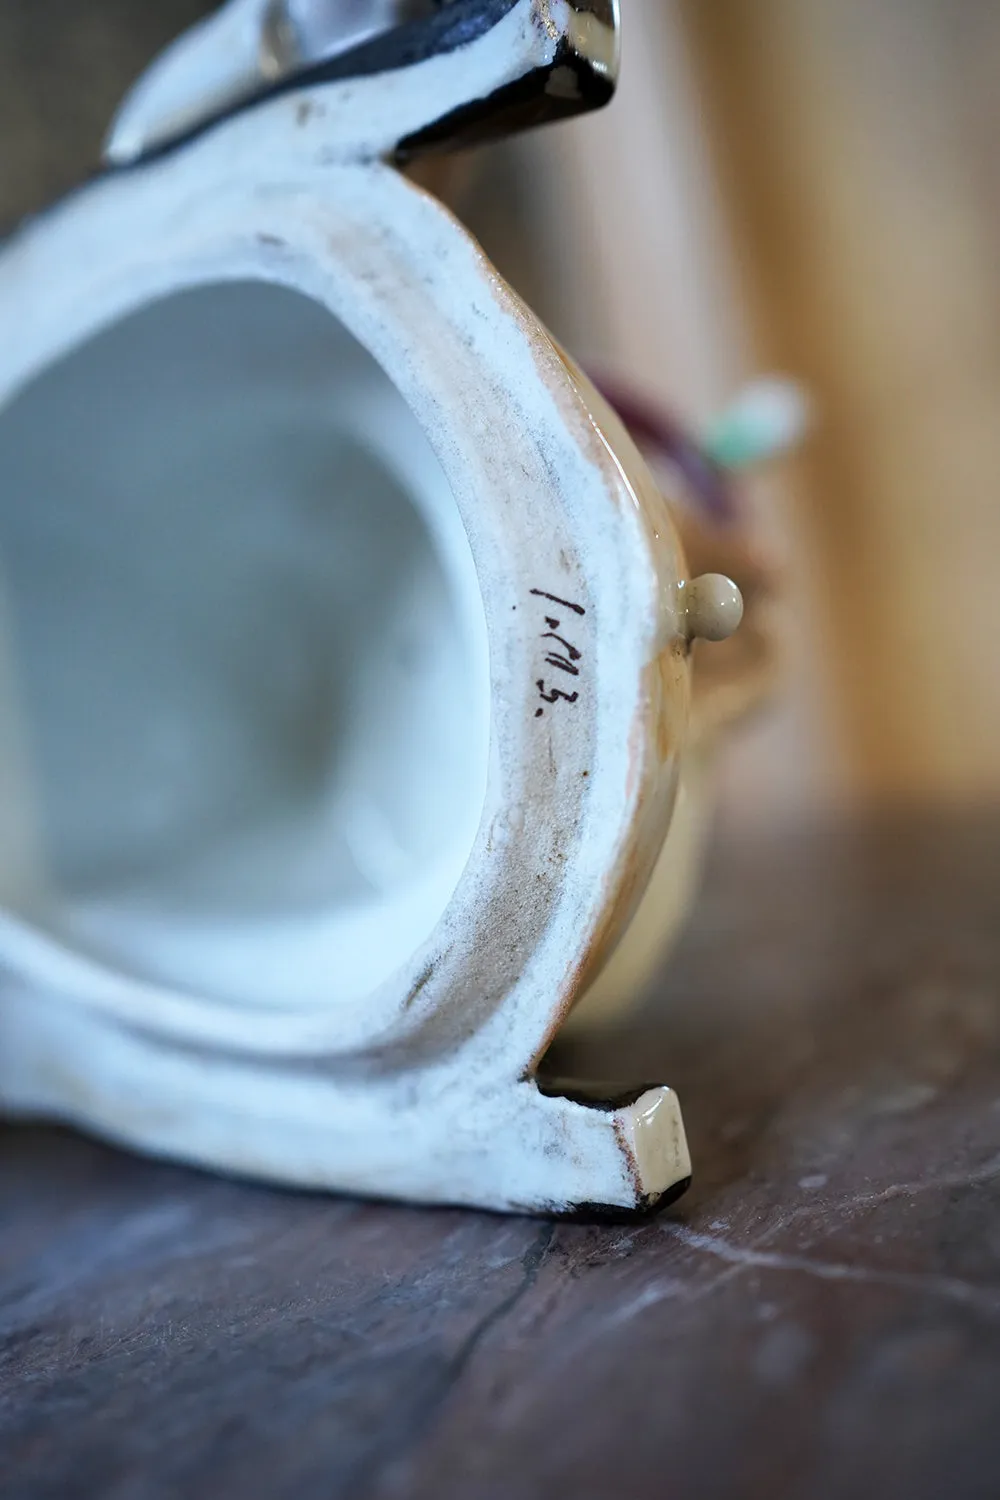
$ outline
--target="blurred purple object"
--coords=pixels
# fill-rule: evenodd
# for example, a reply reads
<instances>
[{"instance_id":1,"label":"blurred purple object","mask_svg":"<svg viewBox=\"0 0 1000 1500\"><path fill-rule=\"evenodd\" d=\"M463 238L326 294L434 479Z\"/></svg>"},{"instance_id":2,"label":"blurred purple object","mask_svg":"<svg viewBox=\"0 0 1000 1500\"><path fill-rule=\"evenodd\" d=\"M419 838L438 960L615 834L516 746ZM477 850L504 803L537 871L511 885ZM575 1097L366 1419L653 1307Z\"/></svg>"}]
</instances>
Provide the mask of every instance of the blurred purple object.
<instances>
[{"instance_id":1,"label":"blurred purple object","mask_svg":"<svg viewBox=\"0 0 1000 1500\"><path fill-rule=\"evenodd\" d=\"M676 469L705 514L717 523L731 525L739 521L739 506L731 479L675 417L660 405L602 373L590 376L596 387L617 413L639 448L647 455L661 459Z\"/></svg>"}]
</instances>

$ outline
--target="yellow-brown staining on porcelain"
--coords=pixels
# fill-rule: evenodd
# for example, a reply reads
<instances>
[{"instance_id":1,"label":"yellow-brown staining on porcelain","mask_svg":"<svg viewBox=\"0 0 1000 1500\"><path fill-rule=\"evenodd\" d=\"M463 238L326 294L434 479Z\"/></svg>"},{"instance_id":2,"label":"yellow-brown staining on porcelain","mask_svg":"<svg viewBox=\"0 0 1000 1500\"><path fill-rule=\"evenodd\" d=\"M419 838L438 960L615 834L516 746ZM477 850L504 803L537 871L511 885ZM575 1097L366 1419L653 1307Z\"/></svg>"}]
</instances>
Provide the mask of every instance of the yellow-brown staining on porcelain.
<instances>
[{"instance_id":1,"label":"yellow-brown staining on porcelain","mask_svg":"<svg viewBox=\"0 0 1000 1500\"><path fill-rule=\"evenodd\" d=\"M552 16L549 0L539 0L535 13L535 18L540 28L548 37L552 41L557 43L561 38L562 33Z\"/></svg>"},{"instance_id":2,"label":"yellow-brown staining on porcelain","mask_svg":"<svg viewBox=\"0 0 1000 1500\"><path fill-rule=\"evenodd\" d=\"M680 723L686 723L690 693L688 646L682 637L676 637L656 658L650 671L655 683L655 742L660 764L665 764L680 748ZM682 703L685 708L682 715L678 708Z\"/></svg>"}]
</instances>

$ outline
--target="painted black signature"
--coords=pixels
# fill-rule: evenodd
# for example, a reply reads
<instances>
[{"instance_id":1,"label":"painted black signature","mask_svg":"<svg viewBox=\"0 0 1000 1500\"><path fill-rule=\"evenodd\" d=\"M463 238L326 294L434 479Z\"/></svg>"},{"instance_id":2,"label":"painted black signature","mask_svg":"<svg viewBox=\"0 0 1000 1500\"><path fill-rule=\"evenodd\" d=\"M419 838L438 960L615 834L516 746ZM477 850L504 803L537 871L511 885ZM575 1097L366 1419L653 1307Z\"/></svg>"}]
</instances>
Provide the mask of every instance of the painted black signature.
<instances>
[{"instance_id":1,"label":"painted black signature","mask_svg":"<svg viewBox=\"0 0 1000 1500\"><path fill-rule=\"evenodd\" d=\"M544 616L546 629L541 635L541 641L554 643L545 647L544 661L546 665L576 679L581 677L582 652L570 637L573 631L573 622L564 627L560 616L551 613ZM537 679L536 684L542 704L552 704L562 701L572 704L579 699L578 687L569 692L569 683L562 686L546 683L546 678ZM584 607L539 589L531 589L532 594L580 617L586 614ZM544 705L536 708L535 717L544 715Z\"/></svg>"}]
</instances>

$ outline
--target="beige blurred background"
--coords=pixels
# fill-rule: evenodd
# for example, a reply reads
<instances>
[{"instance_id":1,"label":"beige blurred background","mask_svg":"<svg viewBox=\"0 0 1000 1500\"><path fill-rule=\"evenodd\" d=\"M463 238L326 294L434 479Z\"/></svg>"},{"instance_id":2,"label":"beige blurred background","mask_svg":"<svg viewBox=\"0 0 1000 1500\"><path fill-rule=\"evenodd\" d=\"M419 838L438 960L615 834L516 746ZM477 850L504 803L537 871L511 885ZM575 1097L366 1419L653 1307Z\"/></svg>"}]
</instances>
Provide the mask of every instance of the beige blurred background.
<instances>
[{"instance_id":1,"label":"beige blurred background","mask_svg":"<svg viewBox=\"0 0 1000 1500\"><path fill-rule=\"evenodd\" d=\"M800 377L814 395L818 425L799 457L754 480L752 501L785 557L792 613L788 683L782 704L745 733L725 767L725 801L741 818L769 820L866 800L978 803L1000 793L1000 310L1000 3L979 0L623 0L624 52L621 91L609 110L482 153L458 173L455 199L501 267L580 360L623 375L697 424L707 420L753 372L779 370ZM76 180L95 158L101 130L127 81L167 37L211 6L190 0L0 0L0 223L8 223Z\"/></svg>"},{"instance_id":2,"label":"beige blurred background","mask_svg":"<svg viewBox=\"0 0 1000 1500\"><path fill-rule=\"evenodd\" d=\"M996 798L1000 785L1000 5L987 0L622 0L624 56L620 94L605 113L534 135L512 148L530 193L531 291L535 304L580 357L621 371L700 424L754 371L782 370L802 378L816 401L817 428L797 459L754 483L754 499L784 541L794 618L790 673L784 704L745 736L727 766L727 799L742 816L768 818L863 800L969 803Z\"/></svg>"}]
</instances>

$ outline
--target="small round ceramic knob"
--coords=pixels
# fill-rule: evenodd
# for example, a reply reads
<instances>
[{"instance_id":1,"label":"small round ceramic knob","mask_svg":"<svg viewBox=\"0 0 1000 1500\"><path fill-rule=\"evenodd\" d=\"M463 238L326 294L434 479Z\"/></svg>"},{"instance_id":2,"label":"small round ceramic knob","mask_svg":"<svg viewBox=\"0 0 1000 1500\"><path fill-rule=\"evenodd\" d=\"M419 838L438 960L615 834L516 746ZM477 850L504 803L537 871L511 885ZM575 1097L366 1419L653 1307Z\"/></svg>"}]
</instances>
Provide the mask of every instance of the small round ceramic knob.
<instances>
[{"instance_id":1,"label":"small round ceramic knob","mask_svg":"<svg viewBox=\"0 0 1000 1500\"><path fill-rule=\"evenodd\" d=\"M723 574L706 573L692 580L687 586L687 623L689 638L718 642L725 641L733 635L741 623L744 608L741 592L735 583Z\"/></svg>"}]
</instances>

